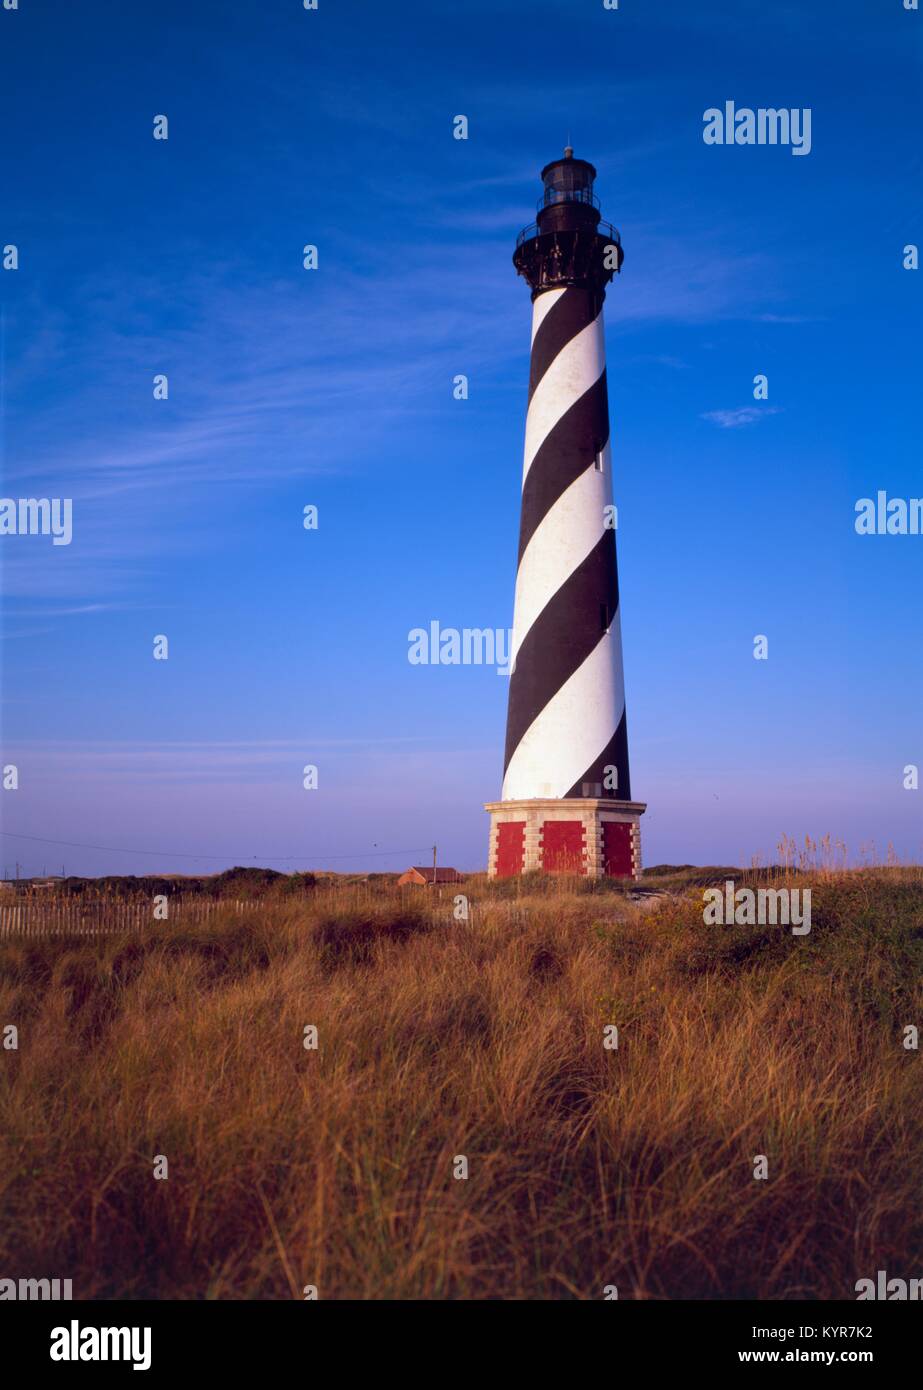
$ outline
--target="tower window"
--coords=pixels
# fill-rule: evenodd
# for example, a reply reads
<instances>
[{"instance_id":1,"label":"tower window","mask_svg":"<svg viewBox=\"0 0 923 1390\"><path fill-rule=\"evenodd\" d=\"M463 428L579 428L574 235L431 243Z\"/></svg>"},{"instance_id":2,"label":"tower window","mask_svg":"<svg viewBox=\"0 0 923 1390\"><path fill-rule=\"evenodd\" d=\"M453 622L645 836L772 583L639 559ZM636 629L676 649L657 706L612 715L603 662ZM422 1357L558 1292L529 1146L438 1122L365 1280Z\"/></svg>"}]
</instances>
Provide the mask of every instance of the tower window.
<instances>
[{"instance_id":1,"label":"tower window","mask_svg":"<svg viewBox=\"0 0 923 1390\"><path fill-rule=\"evenodd\" d=\"M595 448L594 461L594 469L599 472L603 472L603 445L597 444Z\"/></svg>"},{"instance_id":2,"label":"tower window","mask_svg":"<svg viewBox=\"0 0 923 1390\"><path fill-rule=\"evenodd\" d=\"M601 628L604 632L608 630L610 625L610 617L609 606L606 604L600 604L600 614Z\"/></svg>"}]
</instances>

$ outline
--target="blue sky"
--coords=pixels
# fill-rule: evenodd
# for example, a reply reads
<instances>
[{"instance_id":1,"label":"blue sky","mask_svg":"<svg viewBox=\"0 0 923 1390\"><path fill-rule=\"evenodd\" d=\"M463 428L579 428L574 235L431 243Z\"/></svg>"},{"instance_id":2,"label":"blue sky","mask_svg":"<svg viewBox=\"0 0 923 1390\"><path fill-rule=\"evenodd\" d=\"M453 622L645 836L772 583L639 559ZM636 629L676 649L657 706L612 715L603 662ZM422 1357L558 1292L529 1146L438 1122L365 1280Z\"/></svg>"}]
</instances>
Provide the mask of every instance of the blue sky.
<instances>
[{"instance_id":1,"label":"blue sky","mask_svg":"<svg viewBox=\"0 0 923 1390\"><path fill-rule=\"evenodd\" d=\"M530 318L529 293L510 263L517 230L533 219L541 168L567 141L596 164L603 215L620 227L627 261L605 304L632 784L649 809L642 828L646 862L742 862L806 833L921 857L920 793L903 789L903 767L923 763L919 621L923 536L858 537L853 507L860 496L920 496L919 273L902 268L903 246L923 239L919 142L922 17L897 0L622 4L473 1L458 5L198 1L149 7L22 0L19 12L0 11L0 105L5 133L0 243L19 246L20 269L1 273L3 496L73 497L74 541L3 537L2 761L19 767L19 790L2 793L4 869L86 872L208 871L247 861L284 867L403 868L437 842L441 861L472 869L486 862L487 801L500 793L507 681L490 668L409 664L408 631L420 626L508 628L512 614ZM812 152L703 144L703 112L732 98L738 106L812 108ZM153 400L154 374L169 375L169 401ZM769 376L769 400L753 402L755 374ZM319 246L318 270L301 268L305 243ZM153 637L169 636L169 661L153 660ZM452 399L455 374L469 376L469 400ZM769 637L769 661L753 660L754 635ZM318 531L302 528L304 505L319 507ZM157 114L169 116L169 140L151 138ZM469 140L453 139L455 115L469 117ZM302 788L307 763L318 766L318 790Z\"/></svg>"}]
</instances>

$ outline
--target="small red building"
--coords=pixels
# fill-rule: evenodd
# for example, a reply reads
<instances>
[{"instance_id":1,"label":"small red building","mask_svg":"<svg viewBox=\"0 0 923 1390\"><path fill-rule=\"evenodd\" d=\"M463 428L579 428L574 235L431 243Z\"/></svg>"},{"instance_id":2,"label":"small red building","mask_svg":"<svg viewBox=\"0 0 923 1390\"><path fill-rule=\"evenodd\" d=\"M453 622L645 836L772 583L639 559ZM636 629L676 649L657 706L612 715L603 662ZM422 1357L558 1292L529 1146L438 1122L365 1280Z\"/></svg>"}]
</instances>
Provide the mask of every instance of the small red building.
<instances>
[{"instance_id":1,"label":"small red building","mask_svg":"<svg viewBox=\"0 0 923 1390\"><path fill-rule=\"evenodd\" d=\"M454 884L463 881L463 875L453 868L449 867L413 866L406 871L398 878L398 885L402 886L406 884L424 885L431 884Z\"/></svg>"}]
</instances>

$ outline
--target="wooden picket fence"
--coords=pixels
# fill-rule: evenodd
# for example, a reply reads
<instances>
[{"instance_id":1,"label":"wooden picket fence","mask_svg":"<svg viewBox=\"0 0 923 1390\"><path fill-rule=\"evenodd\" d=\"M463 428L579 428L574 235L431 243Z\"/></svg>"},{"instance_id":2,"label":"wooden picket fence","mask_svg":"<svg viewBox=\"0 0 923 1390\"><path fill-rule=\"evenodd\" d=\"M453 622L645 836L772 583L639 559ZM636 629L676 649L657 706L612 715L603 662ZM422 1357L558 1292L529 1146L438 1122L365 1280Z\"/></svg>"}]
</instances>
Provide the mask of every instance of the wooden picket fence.
<instances>
[{"instance_id":1,"label":"wooden picket fence","mask_svg":"<svg viewBox=\"0 0 923 1390\"><path fill-rule=\"evenodd\" d=\"M45 938L60 936L92 937L111 934L136 932L147 926L179 921L190 924L203 923L217 912L230 910L240 915L248 905L245 900L211 899L194 896L172 895L168 899L168 915L165 922L154 917L154 904L151 898L121 900L116 898L84 899L73 897L24 897L0 904L0 939L16 937Z\"/></svg>"}]
</instances>

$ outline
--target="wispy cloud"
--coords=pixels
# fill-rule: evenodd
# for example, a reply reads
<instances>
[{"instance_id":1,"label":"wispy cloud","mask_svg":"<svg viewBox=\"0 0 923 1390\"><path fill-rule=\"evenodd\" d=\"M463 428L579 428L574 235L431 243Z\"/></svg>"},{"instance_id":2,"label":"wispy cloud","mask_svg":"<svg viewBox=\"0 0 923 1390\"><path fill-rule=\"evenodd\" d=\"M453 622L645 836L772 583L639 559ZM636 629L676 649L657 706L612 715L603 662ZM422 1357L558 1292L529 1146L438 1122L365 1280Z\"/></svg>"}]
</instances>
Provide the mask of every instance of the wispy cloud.
<instances>
[{"instance_id":1,"label":"wispy cloud","mask_svg":"<svg viewBox=\"0 0 923 1390\"><path fill-rule=\"evenodd\" d=\"M254 285L239 264L188 277L174 300L175 324L168 335L158 330L143 288L124 283L88 283L65 315L54 309L55 334L45 332L35 305L7 330L18 362L7 383L6 495L68 496L74 500L75 536L66 556L23 545L6 551L6 593L79 601L104 596L157 558L182 550L193 530L201 546L201 516L194 516L196 497L230 499L229 483L239 496L302 478L367 474L400 438L437 414L459 369L488 380L528 348L528 324L511 308L519 290L505 254L489 256L469 237L452 244L452 274L445 273L446 237L434 235L432 244L416 249L409 270L404 255L387 256L368 269L368 245L342 237L315 273L302 271L296 245L291 279L270 278ZM162 372L169 377L169 400L153 400L153 376ZM507 299L512 312L496 313Z\"/></svg>"},{"instance_id":2,"label":"wispy cloud","mask_svg":"<svg viewBox=\"0 0 923 1390\"><path fill-rule=\"evenodd\" d=\"M817 317L808 315L792 314L761 313L756 316L758 321L767 323L795 325L819 321Z\"/></svg>"},{"instance_id":3,"label":"wispy cloud","mask_svg":"<svg viewBox=\"0 0 923 1390\"><path fill-rule=\"evenodd\" d=\"M38 288L8 326L8 361L5 490L74 498L75 535L66 555L19 547L8 555L6 593L82 603L133 594L165 560L215 544L201 526L206 497L215 537L222 507L232 527L248 494L286 488L296 479L367 476L393 453L395 439L427 435L456 372L465 371L484 388L505 382L514 368L524 375L528 341L528 300L510 265L513 235L529 219L536 171L500 149L493 164L468 170L450 199L434 199L431 176L406 177L381 192L403 215L384 219L372 253L365 227L339 228L320 242L320 270L302 271L298 237L291 244L291 272L230 258L215 263L197 246L184 247L182 264L171 263L158 287L132 274L91 276L56 303L40 303ZM621 337L656 322L699 324L759 315L774 303L769 263L740 228L724 218L719 235L691 206L662 224L643 221L627 207L627 268L612 288L610 331ZM153 376L169 376L169 401L153 400ZM644 149L641 144L609 158L613 166ZM661 365L682 368L681 358L662 353ZM522 204L510 183L523 176Z\"/></svg>"},{"instance_id":4,"label":"wispy cloud","mask_svg":"<svg viewBox=\"0 0 923 1390\"><path fill-rule=\"evenodd\" d=\"M26 610L5 609L5 617L10 618L22 618L72 616L123 610L137 605L130 605L111 603L94 603L62 608L49 608L41 606Z\"/></svg>"},{"instance_id":5,"label":"wispy cloud","mask_svg":"<svg viewBox=\"0 0 923 1390\"><path fill-rule=\"evenodd\" d=\"M201 786L208 782L243 782L256 780L264 784L299 785L305 764L320 763L328 770L332 761L351 763L358 759L360 768L367 768L370 749L377 758L402 760L418 751L424 760L437 757L431 746L438 735L391 736L372 733L360 737L320 738L307 734L302 738L263 740L218 740L214 741L166 740L161 742L81 740L18 741L8 744L9 757L29 766L33 782L49 784L77 779L84 785L113 781L135 787L162 783Z\"/></svg>"},{"instance_id":6,"label":"wispy cloud","mask_svg":"<svg viewBox=\"0 0 923 1390\"><path fill-rule=\"evenodd\" d=\"M766 416L780 413L780 408L763 406L759 407L748 407L726 410L719 410L703 413L702 418L714 423L720 428L729 429L740 428L757 422Z\"/></svg>"}]
</instances>

